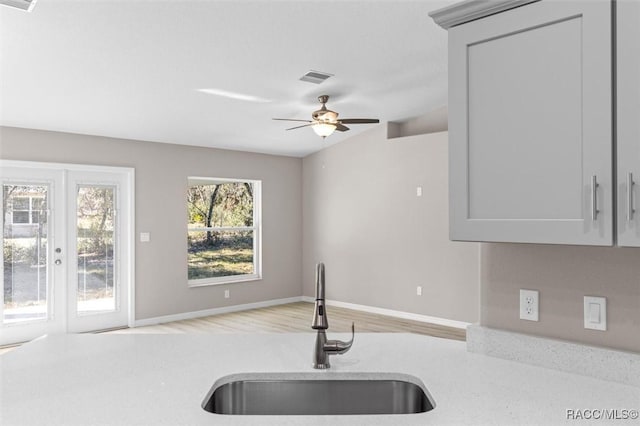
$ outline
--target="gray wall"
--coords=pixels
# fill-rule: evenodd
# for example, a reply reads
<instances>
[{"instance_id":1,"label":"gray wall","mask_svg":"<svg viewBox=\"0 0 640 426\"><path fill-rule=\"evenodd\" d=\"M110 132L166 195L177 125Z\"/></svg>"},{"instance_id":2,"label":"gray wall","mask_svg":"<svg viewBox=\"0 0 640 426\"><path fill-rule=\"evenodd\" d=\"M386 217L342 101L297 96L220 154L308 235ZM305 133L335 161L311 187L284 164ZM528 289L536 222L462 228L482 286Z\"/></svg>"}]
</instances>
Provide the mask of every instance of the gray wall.
<instances>
[{"instance_id":1,"label":"gray wall","mask_svg":"<svg viewBox=\"0 0 640 426\"><path fill-rule=\"evenodd\" d=\"M431 111L427 114L402 121L389 122L387 125L387 137L391 139L395 138L448 131L448 106L444 106Z\"/></svg>"},{"instance_id":2,"label":"gray wall","mask_svg":"<svg viewBox=\"0 0 640 426\"><path fill-rule=\"evenodd\" d=\"M302 159L213 149L14 128L0 127L0 158L4 159L133 167L136 174L136 319L140 319L212 308L288 297L301 296L302 213L301 192ZM185 201L188 176L202 176L257 179L263 180L263 280L252 282L194 288L187 288L186 226L187 214ZM151 243L139 243L138 232L151 232ZM223 297L225 289L229 289L231 297L227 300Z\"/></svg>"},{"instance_id":3,"label":"gray wall","mask_svg":"<svg viewBox=\"0 0 640 426\"><path fill-rule=\"evenodd\" d=\"M485 326L618 349L640 352L640 248L566 246L482 243L481 278L481 324ZM583 298L585 295L607 297L607 331L586 330L583 326ZM519 291L522 288L540 291L539 322L519 320Z\"/></svg>"},{"instance_id":4,"label":"gray wall","mask_svg":"<svg viewBox=\"0 0 640 426\"><path fill-rule=\"evenodd\" d=\"M477 322L479 314L479 245L472 243L455 243L448 240L447 151L447 132L387 140L385 126L381 125L303 159L304 260L303 273L304 296L314 296L314 264L321 260L326 264L327 298L340 301L469 322ZM423 197L416 197L416 186L423 186ZM416 296L417 285L423 286L423 296Z\"/></svg>"},{"instance_id":5,"label":"gray wall","mask_svg":"<svg viewBox=\"0 0 640 426\"><path fill-rule=\"evenodd\" d=\"M380 126L303 159L211 149L12 128L0 127L0 158L6 159L122 166L136 168L136 232L151 232L151 243L136 243L136 305L137 319L301 295L313 296L314 263L324 261L327 266L327 295L330 299L470 322L480 321L485 326L632 351L640 352L640 249L514 244L481 244L481 273L479 273L478 244L448 241L447 184L447 133L440 133L387 140L385 126ZM264 236L263 281L189 289L186 284L185 194L188 175L263 179ZM583 329L582 302L583 295L604 296L608 302L608 332ZM540 290L540 322L518 320L518 293L520 288ZM423 297L415 296L416 285L423 285ZM423 197L415 197L416 186L423 186ZM231 291L231 299L223 299L224 288Z\"/></svg>"}]
</instances>

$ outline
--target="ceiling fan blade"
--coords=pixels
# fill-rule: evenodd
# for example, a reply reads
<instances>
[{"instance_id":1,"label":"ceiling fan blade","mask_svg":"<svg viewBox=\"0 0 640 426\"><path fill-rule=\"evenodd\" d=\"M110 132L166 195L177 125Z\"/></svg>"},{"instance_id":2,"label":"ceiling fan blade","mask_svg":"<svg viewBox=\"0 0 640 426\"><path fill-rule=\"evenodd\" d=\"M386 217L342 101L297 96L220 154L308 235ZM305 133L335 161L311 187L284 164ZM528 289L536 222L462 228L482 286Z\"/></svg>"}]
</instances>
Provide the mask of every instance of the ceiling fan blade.
<instances>
[{"instance_id":1,"label":"ceiling fan blade","mask_svg":"<svg viewBox=\"0 0 640 426\"><path fill-rule=\"evenodd\" d=\"M340 123L337 123L336 126L336 130L342 132L350 130L349 128Z\"/></svg>"},{"instance_id":2,"label":"ceiling fan blade","mask_svg":"<svg viewBox=\"0 0 640 426\"><path fill-rule=\"evenodd\" d=\"M339 119L340 123L347 124L362 124L379 123L379 119L366 119L356 118L352 118L350 119Z\"/></svg>"},{"instance_id":3,"label":"ceiling fan blade","mask_svg":"<svg viewBox=\"0 0 640 426\"><path fill-rule=\"evenodd\" d=\"M290 128L284 129L287 130L292 130L304 127L307 127L313 125L313 123L309 123L311 124L307 124L303 125Z\"/></svg>"},{"instance_id":4,"label":"ceiling fan blade","mask_svg":"<svg viewBox=\"0 0 640 426\"><path fill-rule=\"evenodd\" d=\"M309 123L313 122L311 120L293 119L275 118L273 118L273 120L283 121L287 121L304 122Z\"/></svg>"}]
</instances>

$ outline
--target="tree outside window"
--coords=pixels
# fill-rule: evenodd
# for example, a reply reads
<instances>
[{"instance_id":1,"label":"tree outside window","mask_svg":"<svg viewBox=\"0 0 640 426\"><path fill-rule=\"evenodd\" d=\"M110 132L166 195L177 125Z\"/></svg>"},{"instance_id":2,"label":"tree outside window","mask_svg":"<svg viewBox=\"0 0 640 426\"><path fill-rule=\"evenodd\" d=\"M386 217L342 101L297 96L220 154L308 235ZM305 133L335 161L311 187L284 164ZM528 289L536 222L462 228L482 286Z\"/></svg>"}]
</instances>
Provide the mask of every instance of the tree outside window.
<instances>
[{"instance_id":1,"label":"tree outside window","mask_svg":"<svg viewBox=\"0 0 640 426\"><path fill-rule=\"evenodd\" d=\"M259 279L261 275L260 266L260 181L211 178L190 178L187 193L188 227L188 283L193 286Z\"/></svg>"}]
</instances>

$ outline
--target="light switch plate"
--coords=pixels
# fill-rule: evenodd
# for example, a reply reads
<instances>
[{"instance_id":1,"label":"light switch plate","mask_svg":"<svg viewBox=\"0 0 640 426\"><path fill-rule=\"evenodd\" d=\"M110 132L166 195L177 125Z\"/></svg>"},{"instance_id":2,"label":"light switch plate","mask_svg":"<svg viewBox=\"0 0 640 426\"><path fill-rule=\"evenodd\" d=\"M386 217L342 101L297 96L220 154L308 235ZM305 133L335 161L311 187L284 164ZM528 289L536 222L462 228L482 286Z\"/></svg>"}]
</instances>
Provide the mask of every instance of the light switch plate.
<instances>
[{"instance_id":1,"label":"light switch plate","mask_svg":"<svg viewBox=\"0 0 640 426\"><path fill-rule=\"evenodd\" d=\"M602 297L584 296L584 328L602 331L606 331L607 327L606 320L606 298Z\"/></svg>"},{"instance_id":2,"label":"light switch plate","mask_svg":"<svg viewBox=\"0 0 640 426\"><path fill-rule=\"evenodd\" d=\"M150 233L146 232L141 232L140 235L140 242L150 242Z\"/></svg>"}]
</instances>

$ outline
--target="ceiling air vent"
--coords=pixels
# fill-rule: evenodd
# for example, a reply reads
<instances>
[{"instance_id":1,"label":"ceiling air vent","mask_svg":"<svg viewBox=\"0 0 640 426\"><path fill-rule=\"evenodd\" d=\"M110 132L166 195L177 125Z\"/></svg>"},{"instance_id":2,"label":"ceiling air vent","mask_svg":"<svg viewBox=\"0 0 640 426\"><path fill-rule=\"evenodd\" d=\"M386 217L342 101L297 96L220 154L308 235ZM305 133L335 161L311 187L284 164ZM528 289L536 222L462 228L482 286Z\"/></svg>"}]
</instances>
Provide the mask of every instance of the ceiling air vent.
<instances>
[{"instance_id":1,"label":"ceiling air vent","mask_svg":"<svg viewBox=\"0 0 640 426\"><path fill-rule=\"evenodd\" d=\"M0 4L3 5L16 8L27 11L28 12L32 11L33 7L35 6L36 0L0 0Z\"/></svg>"},{"instance_id":2,"label":"ceiling air vent","mask_svg":"<svg viewBox=\"0 0 640 426\"><path fill-rule=\"evenodd\" d=\"M332 74L316 71L311 70L301 77L300 80L312 83L319 84L323 82L330 77L334 75Z\"/></svg>"}]
</instances>

